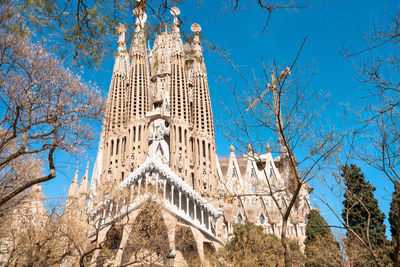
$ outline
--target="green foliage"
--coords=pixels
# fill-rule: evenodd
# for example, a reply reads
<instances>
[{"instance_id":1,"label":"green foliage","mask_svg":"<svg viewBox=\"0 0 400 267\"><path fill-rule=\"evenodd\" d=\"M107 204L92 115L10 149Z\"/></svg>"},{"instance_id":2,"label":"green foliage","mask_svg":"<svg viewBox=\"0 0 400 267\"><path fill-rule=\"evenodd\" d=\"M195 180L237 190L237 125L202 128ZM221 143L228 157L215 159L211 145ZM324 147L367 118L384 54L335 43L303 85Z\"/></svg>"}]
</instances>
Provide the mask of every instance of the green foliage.
<instances>
[{"instance_id":1,"label":"green foliage","mask_svg":"<svg viewBox=\"0 0 400 267\"><path fill-rule=\"evenodd\" d=\"M308 216L308 222L306 227L305 254L306 256L305 265L310 267L319 266L341 266L342 262L342 259L338 242L335 239L331 231L329 226L324 219L317 210L311 210Z\"/></svg>"},{"instance_id":2,"label":"green foliage","mask_svg":"<svg viewBox=\"0 0 400 267\"><path fill-rule=\"evenodd\" d=\"M382 265L387 265L389 260L388 255L388 242L385 237L385 227L384 223L385 215L380 211L377 200L373 194L375 187L365 180L363 173L357 166L352 164L351 166L346 165L342 167L342 175L347 189L344 195L343 208L342 215L343 219L352 231L348 230L346 234L345 245L346 253L350 263L354 266L375 266L375 260L380 261ZM368 248L370 243L371 248L378 257L374 258ZM364 241L362 242L358 239L360 238ZM370 235L368 240L367 233Z\"/></svg>"},{"instance_id":3,"label":"green foliage","mask_svg":"<svg viewBox=\"0 0 400 267\"><path fill-rule=\"evenodd\" d=\"M14 11L20 18L21 25L33 35L37 33L40 34L40 39L44 40L58 55L78 66L85 65L89 67L98 67L105 56L110 56L115 52L116 44L116 32L115 27L120 23L127 25L128 33L127 40L131 40L131 36L134 26L131 22L135 21L132 12L135 6L144 5L148 5L147 12L157 18L155 23L148 22L147 25L152 33L154 29L158 29L165 24L165 17L170 20L169 10L172 6L182 4L183 0L161 1L123 1L119 0L111 1L102 0L94 1L83 0L71 1L37 0L20 0L14 1L6 0L5 2L14 7Z\"/></svg>"},{"instance_id":4,"label":"green foliage","mask_svg":"<svg viewBox=\"0 0 400 267\"><path fill-rule=\"evenodd\" d=\"M400 247L399 240L398 225L398 221L400 194L400 184L397 180L394 183L394 188L395 190L392 195L392 199L390 204L389 221L390 225L390 229L392 236L392 241L391 256L392 260L397 261L398 261L399 255L399 251Z\"/></svg>"},{"instance_id":5,"label":"green foliage","mask_svg":"<svg viewBox=\"0 0 400 267\"><path fill-rule=\"evenodd\" d=\"M38 33L50 43L52 49L60 55L78 65L84 64L92 67L100 64L103 57L111 52L109 39L113 38L115 34L115 26L121 21L125 21L126 16L130 15L133 7L130 1L87 1L83 0L73 1L36 0L21 0L16 2L15 12L19 14L25 23L33 33Z\"/></svg>"},{"instance_id":6,"label":"green foliage","mask_svg":"<svg viewBox=\"0 0 400 267\"><path fill-rule=\"evenodd\" d=\"M317 236L320 236L326 238L333 238L333 236L329 227L329 226L324 219L317 210L313 209L311 209L307 217L308 221L306 228L306 243L314 241Z\"/></svg>"},{"instance_id":7,"label":"green foliage","mask_svg":"<svg viewBox=\"0 0 400 267\"><path fill-rule=\"evenodd\" d=\"M369 229L368 229L370 241L373 248L384 247L387 243L385 236L385 231L386 227L384 224L385 215L380 211L377 200L373 194L375 187L365 180L364 176L360 169L355 165L352 164L350 167L346 165L342 167L342 175L347 189L344 195L345 199L343 203L344 208L342 214L343 219L349 226L354 231L365 240L367 240L367 235L368 219L369 217ZM347 232L347 237L349 237L349 232Z\"/></svg>"},{"instance_id":8,"label":"green foliage","mask_svg":"<svg viewBox=\"0 0 400 267\"><path fill-rule=\"evenodd\" d=\"M390 204L390 208L389 217L388 219L390 224L390 229L392 236L392 240L394 239L397 233L398 229L397 221L398 219L398 213L400 197L400 183L397 181L395 181L394 186L395 190L392 195L392 200Z\"/></svg>"},{"instance_id":9,"label":"green foliage","mask_svg":"<svg viewBox=\"0 0 400 267\"><path fill-rule=\"evenodd\" d=\"M224 261L221 266L225 266L231 264L234 266L283 266L283 259L284 251L280 241L276 236L265 234L262 227L254 225L253 223L246 222L242 224L235 224L233 234L229 242L228 241L224 248L219 251L220 256ZM299 265L303 259L298 243L292 240L290 244L293 260L295 265Z\"/></svg>"}]
</instances>

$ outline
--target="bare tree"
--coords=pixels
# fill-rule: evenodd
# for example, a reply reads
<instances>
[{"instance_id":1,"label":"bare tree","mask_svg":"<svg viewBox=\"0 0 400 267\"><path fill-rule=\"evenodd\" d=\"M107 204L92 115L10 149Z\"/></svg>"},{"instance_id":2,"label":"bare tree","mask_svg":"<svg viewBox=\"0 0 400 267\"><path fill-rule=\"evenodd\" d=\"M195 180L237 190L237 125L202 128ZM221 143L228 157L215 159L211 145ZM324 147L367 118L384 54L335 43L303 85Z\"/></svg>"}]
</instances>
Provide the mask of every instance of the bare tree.
<instances>
[{"instance_id":1,"label":"bare tree","mask_svg":"<svg viewBox=\"0 0 400 267\"><path fill-rule=\"evenodd\" d=\"M279 66L275 65L268 69L264 64L263 69L264 76L262 80L256 79L253 83L245 77L235 65L233 65L249 87L240 92L232 86L235 96L236 105L229 110L233 125L225 125L223 129L229 139L234 141L238 147L247 147L249 143L255 152L252 156L262 165L260 154L269 149L266 144L269 139L268 134L277 138L280 146L272 152L280 152L289 178L284 188L277 189L272 186L272 182L267 177L265 193L272 198L279 210L282 222L281 242L285 252L285 266L292 266L292 257L286 231L289 218L296 207L299 195L302 190L309 190L308 182L317 176L323 165L336 150L342 139L326 123L321 121L319 117L325 105L321 104L321 96L307 89L310 81L305 77L306 71L302 72L295 68L296 63L304 42L303 42L297 55L290 66L281 72ZM284 192L288 192L288 205L282 206L279 197ZM269 78L271 71L273 75Z\"/></svg>"},{"instance_id":2,"label":"bare tree","mask_svg":"<svg viewBox=\"0 0 400 267\"><path fill-rule=\"evenodd\" d=\"M37 1L29 1L19 0L14 2L4 1L8 4L15 3L12 12L20 17L19 26L25 25L24 31L42 34L53 51L68 61L80 66L99 67L105 56L109 56L114 53L110 42L113 37L114 28L122 19L127 27L133 27L133 21L125 19L132 16L132 10L141 5L147 5L147 10L155 20L148 27L149 33L163 29L168 24L164 15L175 5L181 5L187 1L181 0L167 1L163 0L149 1L145 0L127 1L107 1L103 0L94 2L85 0L56 2L47 0ZM262 31L266 29L273 13L278 10L305 8L309 0L292 0L272 1L258 0L254 5L265 13L265 24ZM242 0L225 0L226 9L216 12L236 12L243 7L250 7L253 3ZM201 6L203 1L195 1L196 6Z\"/></svg>"},{"instance_id":3,"label":"bare tree","mask_svg":"<svg viewBox=\"0 0 400 267\"><path fill-rule=\"evenodd\" d=\"M104 102L98 90L92 85L86 84L77 76L68 69L63 67L61 63L41 46L30 41L23 35L13 29L17 17L10 15L9 11L11 7L1 3L0 10L2 26L0 32L0 107L1 111L0 122L0 207L1 207L33 185L52 179L56 176L56 166L55 155L57 151L70 153L74 153L83 148L92 137L92 129L89 125L92 121L101 119ZM43 171L29 177L22 170L26 169L32 160L49 165L42 168Z\"/></svg>"},{"instance_id":4,"label":"bare tree","mask_svg":"<svg viewBox=\"0 0 400 267\"><path fill-rule=\"evenodd\" d=\"M354 134L358 142L353 143L354 158L367 164L382 173L384 177L396 187L397 187L400 180L400 137L399 127L400 87L399 57L400 47L400 14L399 10L395 8L392 14L391 20L381 22L381 24L375 27L371 32L364 35L366 44L365 48L349 50L345 51L345 56L352 59L358 59L363 56L354 66L357 72L361 84L368 93L364 96L366 100L362 102L363 107L356 111L360 124ZM399 254L400 250L400 232L398 231L392 237L392 242L394 247L393 260L393 266L400 266ZM398 215L397 226L400 225L400 219Z\"/></svg>"}]
</instances>

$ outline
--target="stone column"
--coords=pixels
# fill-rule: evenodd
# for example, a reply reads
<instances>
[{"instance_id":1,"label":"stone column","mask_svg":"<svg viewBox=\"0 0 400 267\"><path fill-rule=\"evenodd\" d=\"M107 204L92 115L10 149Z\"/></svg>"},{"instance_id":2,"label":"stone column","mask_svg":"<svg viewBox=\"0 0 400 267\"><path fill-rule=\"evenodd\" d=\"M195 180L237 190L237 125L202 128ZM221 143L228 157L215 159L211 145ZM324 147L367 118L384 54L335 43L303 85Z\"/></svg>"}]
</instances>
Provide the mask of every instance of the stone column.
<instances>
[{"instance_id":1,"label":"stone column","mask_svg":"<svg viewBox=\"0 0 400 267\"><path fill-rule=\"evenodd\" d=\"M196 220L197 216L196 215L196 211L197 207L196 209L196 204L195 200L193 200L194 212L194 218L192 219Z\"/></svg>"},{"instance_id":2,"label":"stone column","mask_svg":"<svg viewBox=\"0 0 400 267\"><path fill-rule=\"evenodd\" d=\"M164 176L163 184L164 183L163 194L163 198L165 201L166 197L166 187L167 181L165 177Z\"/></svg>"},{"instance_id":3,"label":"stone column","mask_svg":"<svg viewBox=\"0 0 400 267\"><path fill-rule=\"evenodd\" d=\"M208 210L207 214L208 216L208 226L207 227L210 231L211 233L211 220L210 222L211 218L211 214Z\"/></svg>"},{"instance_id":4,"label":"stone column","mask_svg":"<svg viewBox=\"0 0 400 267\"><path fill-rule=\"evenodd\" d=\"M155 183L155 191L157 198L158 196L158 187L159 173L156 174Z\"/></svg>"},{"instance_id":5,"label":"stone column","mask_svg":"<svg viewBox=\"0 0 400 267\"><path fill-rule=\"evenodd\" d=\"M171 183L171 204L174 205L174 185L175 184Z\"/></svg>"},{"instance_id":6,"label":"stone column","mask_svg":"<svg viewBox=\"0 0 400 267\"><path fill-rule=\"evenodd\" d=\"M106 209L104 209L103 212L103 217L102 219L104 222L106 214Z\"/></svg>"},{"instance_id":7,"label":"stone column","mask_svg":"<svg viewBox=\"0 0 400 267\"><path fill-rule=\"evenodd\" d=\"M145 192L147 195L148 191L148 184L149 180L148 182L149 178L149 174L147 171L145 174Z\"/></svg>"},{"instance_id":8,"label":"stone column","mask_svg":"<svg viewBox=\"0 0 400 267\"><path fill-rule=\"evenodd\" d=\"M141 177L138 181L138 195L140 198L141 189L141 185L142 179Z\"/></svg>"},{"instance_id":9,"label":"stone column","mask_svg":"<svg viewBox=\"0 0 400 267\"><path fill-rule=\"evenodd\" d=\"M191 227L195 241L196 242L199 255L201 262L204 263L204 252L203 247L204 237L199 230L198 230L193 227Z\"/></svg>"},{"instance_id":10,"label":"stone column","mask_svg":"<svg viewBox=\"0 0 400 267\"><path fill-rule=\"evenodd\" d=\"M181 201L182 191L183 190L179 189L179 210L183 209L182 208Z\"/></svg>"},{"instance_id":11,"label":"stone column","mask_svg":"<svg viewBox=\"0 0 400 267\"><path fill-rule=\"evenodd\" d=\"M201 220L201 225L204 225L204 209L205 208L201 207L201 218L200 222Z\"/></svg>"},{"instance_id":12,"label":"stone column","mask_svg":"<svg viewBox=\"0 0 400 267\"><path fill-rule=\"evenodd\" d=\"M214 217L215 227L215 235L218 239L218 221L217 217Z\"/></svg>"},{"instance_id":13,"label":"stone column","mask_svg":"<svg viewBox=\"0 0 400 267\"><path fill-rule=\"evenodd\" d=\"M186 198L186 213L189 217L190 215L190 210L189 203L190 197L189 199L189 194L185 194Z\"/></svg>"},{"instance_id":14,"label":"stone column","mask_svg":"<svg viewBox=\"0 0 400 267\"><path fill-rule=\"evenodd\" d=\"M135 186L135 182L134 181L131 185L131 193L130 191L131 198L130 196L131 199L131 203L134 199L134 195L135 191L134 193Z\"/></svg>"}]
</instances>

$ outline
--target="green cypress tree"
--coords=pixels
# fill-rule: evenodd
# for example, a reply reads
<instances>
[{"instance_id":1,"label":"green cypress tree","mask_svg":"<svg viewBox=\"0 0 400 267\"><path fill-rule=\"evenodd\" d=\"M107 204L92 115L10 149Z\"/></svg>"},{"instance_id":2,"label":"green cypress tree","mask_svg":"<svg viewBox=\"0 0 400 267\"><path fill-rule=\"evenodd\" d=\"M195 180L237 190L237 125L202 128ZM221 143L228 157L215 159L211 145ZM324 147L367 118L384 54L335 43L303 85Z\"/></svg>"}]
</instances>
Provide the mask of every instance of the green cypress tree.
<instances>
[{"instance_id":1,"label":"green cypress tree","mask_svg":"<svg viewBox=\"0 0 400 267\"><path fill-rule=\"evenodd\" d=\"M342 214L344 221L349 224L350 228L353 230L365 240L367 240L366 236L368 224L368 211L370 214L369 234L372 247L375 248L384 247L387 243L385 236L385 231L386 227L384 224L385 215L380 210L377 199L374 197L373 192L375 191L375 187L365 180L364 174L360 172L362 170L353 164L349 166L348 165L342 166L342 176L344 179L345 184L348 190L344 194L345 199L343 203L344 208ZM347 237L349 237L349 230L347 233Z\"/></svg>"},{"instance_id":2,"label":"green cypress tree","mask_svg":"<svg viewBox=\"0 0 400 267\"><path fill-rule=\"evenodd\" d=\"M394 183L394 189L395 189L392 195L392 200L390 204L389 221L390 225L390 229L392 236L392 243L393 251L391 257L395 266L399 266L399 261L400 239L400 234L398 231L398 220L400 196L400 184L397 180Z\"/></svg>"},{"instance_id":3,"label":"green cypress tree","mask_svg":"<svg viewBox=\"0 0 400 267\"><path fill-rule=\"evenodd\" d=\"M400 183L397 181L395 181L394 186L395 191L392 194L392 200L390 204L390 208L389 217L388 219L390 224L390 230L392 235L392 239L396 236L397 232L398 224L397 226L398 213L399 205L398 204L400 200Z\"/></svg>"},{"instance_id":4,"label":"green cypress tree","mask_svg":"<svg viewBox=\"0 0 400 267\"><path fill-rule=\"evenodd\" d=\"M388 242L385 236L385 231L386 227L384 224L385 215L380 211L377 200L374 196L375 187L366 181L361 169L352 164L351 166L346 165L342 167L342 174L347 189L344 195L345 198L343 202L344 207L342 214L343 219L354 232L368 245L367 231L368 231L371 247L377 257L374 257L366 247L349 229L346 234L345 244L345 248L348 260L352 266L374 266L378 262L383 266L389 265L389 251ZM369 217L369 224L368 223L368 215Z\"/></svg>"},{"instance_id":5,"label":"green cypress tree","mask_svg":"<svg viewBox=\"0 0 400 267\"><path fill-rule=\"evenodd\" d=\"M327 223L317 210L312 209L309 213L307 217L308 220L306 228L305 253L306 256L305 265L309 267L320 266L342 266L342 259L340 251L340 247L338 243L335 239L328 224Z\"/></svg>"}]
</instances>

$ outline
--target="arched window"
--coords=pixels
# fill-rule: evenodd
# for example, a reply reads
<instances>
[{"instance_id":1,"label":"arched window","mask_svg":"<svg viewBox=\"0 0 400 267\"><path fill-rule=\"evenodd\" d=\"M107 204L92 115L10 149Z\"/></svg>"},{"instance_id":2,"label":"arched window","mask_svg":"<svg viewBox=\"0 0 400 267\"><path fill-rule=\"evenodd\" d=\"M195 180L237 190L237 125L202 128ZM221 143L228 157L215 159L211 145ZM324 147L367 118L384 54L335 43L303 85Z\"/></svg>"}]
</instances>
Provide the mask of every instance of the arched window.
<instances>
[{"instance_id":1,"label":"arched window","mask_svg":"<svg viewBox=\"0 0 400 267\"><path fill-rule=\"evenodd\" d=\"M271 162L270 167L270 177L276 179L274 170Z\"/></svg>"},{"instance_id":2,"label":"arched window","mask_svg":"<svg viewBox=\"0 0 400 267\"><path fill-rule=\"evenodd\" d=\"M253 194L256 194L256 185L252 185L251 189Z\"/></svg>"},{"instance_id":3,"label":"arched window","mask_svg":"<svg viewBox=\"0 0 400 267\"><path fill-rule=\"evenodd\" d=\"M275 186L273 185L271 186L272 192L273 193L277 191Z\"/></svg>"},{"instance_id":4,"label":"arched window","mask_svg":"<svg viewBox=\"0 0 400 267\"><path fill-rule=\"evenodd\" d=\"M235 168L233 168L232 174L232 178L237 178L237 174Z\"/></svg>"},{"instance_id":5,"label":"arched window","mask_svg":"<svg viewBox=\"0 0 400 267\"><path fill-rule=\"evenodd\" d=\"M243 218L242 217L240 214L237 216L238 223L242 223Z\"/></svg>"},{"instance_id":6,"label":"arched window","mask_svg":"<svg viewBox=\"0 0 400 267\"><path fill-rule=\"evenodd\" d=\"M265 220L265 218L262 214L260 217L260 224L264 224Z\"/></svg>"},{"instance_id":7,"label":"arched window","mask_svg":"<svg viewBox=\"0 0 400 267\"><path fill-rule=\"evenodd\" d=\"M250 176L251 178L255 178L255 171L253 167L251 170L251 175Z\"/></svg>"}]
</instances>

